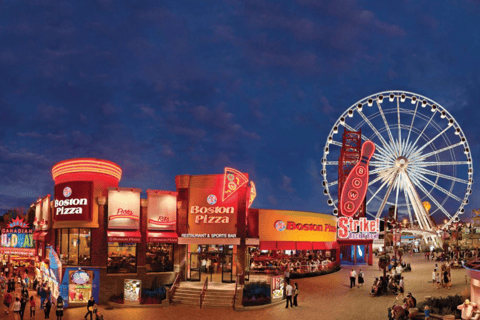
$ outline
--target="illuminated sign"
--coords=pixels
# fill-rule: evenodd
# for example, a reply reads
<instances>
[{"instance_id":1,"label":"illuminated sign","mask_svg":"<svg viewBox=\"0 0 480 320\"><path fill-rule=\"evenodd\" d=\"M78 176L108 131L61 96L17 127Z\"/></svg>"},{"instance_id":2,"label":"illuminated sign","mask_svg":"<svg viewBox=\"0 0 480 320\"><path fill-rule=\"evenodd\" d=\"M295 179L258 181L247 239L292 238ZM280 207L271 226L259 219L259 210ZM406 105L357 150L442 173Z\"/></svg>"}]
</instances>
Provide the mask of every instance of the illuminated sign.
<instances>
[{"instance_id":1,"label":"illuminated sign","mask_svg":"<svg viewBox=\"0 0 480 320\"><path fill-rule=\"evenodd\" d=\"M255 185L253 181L250 181L250 192L248 204L248 208L250 208L252 204L256 197L257 193L256 194L256 189Z\"/></svg>"},{"instance_id":2,"label":"illuminated sign","mask_svg":"<svg viewBox=\"0 0 480 320\"><path fill-rule=\"evenodd\" d=\"M246 210L247 201L246 192L247 190L248 174L230 171L226 170L226 175L214 175L192 176L190 179L190 184L188 206L188 233L181 236L185 237L236 237L237 231L237 218L239 203L244 202L242 207ZM225 194L225 189L226 181L232 182L230 190L235 190L235 192L229 192ZM242 182L246 179L245 183ZM243 192L238 191L243 190Z\"/></svg>"},{"instance_id":3,"label":"illuminated sign","mask_svg":"<svg viewBox=\"0 0 480 320\"><path fill-rule=\"evenodd\" d=\"M93 187L93 182L87 181L73 181L55 185L55 196L53 212L53 219L56 221L92 221ZM41 220L45 223L44 219Z\"/></svg>"},{"instance_id":4,"label":"illuminated sign","mask_svg":"<svg viewBox=\"0 0 480 320\"><path fill-rule=\"evenodd\" d=\"M338 239L378 239L380 230L380 219L370 220L366 218L353 219L352 217L339 217L337 222L338 226Z\"/></svg>"},{"instance_id":5,"label":"illuminated sign","mask_svg":"<svg viewBox=\"0 0 480 320\"><path fill-rule=\"evenodd\" d=\"M108 229L139 229L140 225L140 190L120 189L112 189L108 191Z\"/></svg>"},{"instance_id":6,"label":"illuminated sign","mask_svg":"<svg viewBox=\"0 0 480 320\"><path fill-rule=\"evenodd\" d=\"M7 248L34 248L33 241L33 230L29 226L24 220L17 217L8 224L8 228L1 229L1 246Z\"/></svg>"},{"instance_id":7,"label":"illuminated sign","mask_svg":"<svg viewBox=\"0 0 480 320\"><path fill-rule=\"evenodd\" d=\"M235 169L226 167L224 175L223 194L222 200L224 201L233 195L238 190L244 185L248 182L248 177L242 173Z\"/></svg>"},{"instance_id":8,"label":"illuminated sign","mask_svg":"<svg viewBox=\"0 0 480 320\"><path fill-rule=\"evenodd\" d=\"M78 285L83 285L89 282L90 280L90 275L86 272L82 270L78 271L77 271L71 274L71 282Z\"/></svg>"},{"instance_id":9,"label":"illuminated sign","mask_svg":"<svg viewBox=\"0 0 480 320\"><path fill-rule=\"evenodd\" d=\"M135 302L139 302L140 301L141 285L141 280L137 280L125 279L124 282L124 297L125 301Z\"/></svg>"},{"instance_id":10,"label":"illuminated sign","mask_svg":"<svg viewBox=\"0 0 480 320\"><path fill-rule=\"evenodd\" d=\"M42 199L42 217L41 226L43 230L48 230L50 221L50 195L48 195L48 196Z\"/></svg>"},{"instance_id":11,"label":"illuminated sign","mask_svg":"<svg viewBox=\"0 0 480 320\"><path fill-rule=\"evenodd\" d=\"M147 190L148 201L147 216L148 222L146 227L150 230L176 230L176 214L177 198L175 192L161 191L151 190Z\"/></svg>"},{"instance_id":12,"label":"illuminated sign","mask_svg":"<svg viewBox=\"0 0 480 320\"><path fill-rule=\"evenodd\" d=\"M336 219L334 216L317 213L279 210L269 210L259 209L259 235L260 241L300 241L323 242L334 242L336 239Z\"/></svg>"},{"instance_id":13,"label":"illuminated sign","mask_svg":"<svg viewBox=\"0 0 480 320\"><path fill-rule=\"evenodd\" d=\"M340 209L343 216L351 217L358 211L364 200L368 188L369 172L368 164L375 151L375 147L374 143L370 141L366 141L362 146L361 153L361 159L353 168L345 181L341 194L340 201Z\"/></svg>"}]
</instances>

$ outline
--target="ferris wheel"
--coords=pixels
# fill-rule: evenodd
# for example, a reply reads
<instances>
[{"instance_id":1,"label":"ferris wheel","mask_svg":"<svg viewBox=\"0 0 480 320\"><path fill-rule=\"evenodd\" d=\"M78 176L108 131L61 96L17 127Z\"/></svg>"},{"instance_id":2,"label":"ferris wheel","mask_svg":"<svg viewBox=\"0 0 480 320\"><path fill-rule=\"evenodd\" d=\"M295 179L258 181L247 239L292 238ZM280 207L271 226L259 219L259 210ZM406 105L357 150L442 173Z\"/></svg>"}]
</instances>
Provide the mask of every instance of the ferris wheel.
<instances>
[{"instance_id":1,"label":"ferris wheel","mask_svg":"<svg viewBox=\"0 0 480 320\"><path fill-rule=\"evenodd\" d=\"M423 230L435 231L435 221L447 225L459 220L459 216L465 212L464 208L468 203L468 197L472 193L473 173L471 152L466 138L460 126L449 112L437 102L418 94L404 91L385 91L368 96L351 105L335 122L327 138L322 159L322 170L324 193L328 198L327 203L333 207L333 214L338 215L339 189L339 162L342 146L342 138L345 130L352 132L361 131L361 142L369 140L375 143L376 150L370 163L368 190L366 197L366 215L375 218L380 218L385 210L394 205L396 219L407 218Z\"/></svg>"}]
</instances>

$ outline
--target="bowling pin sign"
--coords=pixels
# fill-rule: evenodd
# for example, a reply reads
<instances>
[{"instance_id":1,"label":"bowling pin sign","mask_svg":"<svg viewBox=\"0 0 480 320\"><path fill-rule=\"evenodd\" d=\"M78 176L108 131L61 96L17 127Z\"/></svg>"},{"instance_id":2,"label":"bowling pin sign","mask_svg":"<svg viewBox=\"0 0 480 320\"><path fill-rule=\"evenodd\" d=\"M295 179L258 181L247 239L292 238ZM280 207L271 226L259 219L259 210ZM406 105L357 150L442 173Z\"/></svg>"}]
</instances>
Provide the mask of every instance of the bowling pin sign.
<instances>
[{"instance_id":1,"label":"bowling pin sign","mask_svg":"<svg viewBox=\"0 0 480 320\"><path fill-rule=\"evenodd\" d=\"M375 151L375 144L371 141L367 141L363 143L361 150L361 159L353 168L350 172L345 182L341 194L340 206L342 215L349 217L353 216L359 209L365 197L368 188L369 176L369 171L368 164Z\"/></svg>"}]
</instances>

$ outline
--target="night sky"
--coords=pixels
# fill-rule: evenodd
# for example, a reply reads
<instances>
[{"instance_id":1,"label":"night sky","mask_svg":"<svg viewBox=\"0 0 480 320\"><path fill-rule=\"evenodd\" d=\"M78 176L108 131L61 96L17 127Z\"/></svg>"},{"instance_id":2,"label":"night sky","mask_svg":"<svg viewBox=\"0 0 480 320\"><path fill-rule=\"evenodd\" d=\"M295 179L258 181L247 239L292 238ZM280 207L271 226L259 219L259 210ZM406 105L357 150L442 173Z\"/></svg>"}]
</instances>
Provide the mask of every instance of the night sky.
<instances>
[{"instance_id":1,"label":"night sky","mask_svg":"<svg viewBox=\"0 0 480 320\"><path fill-rule=\"evenodd\" d=\"M244 1L59 1L40 0L24 1L4 0L0 5L0 213L12 207L27 207L40 196L53 193L52 166L59 161L75 157L95 157L114 161L123 168L123 177L120 186L147 189L175 190L175 176L179 174L221 174L225 165L246 172L256 184L258 196L253 205L258 208L288 209L331 213L321 185L320 162L328 133L339 116L356 101L376 92L393 89L416 92L439 102L453 115L465 133L473 153L474 167L478 169L480 75L480 5L478 1L444 1L439 5L429 1L356 1L352 0ZM467 211L480 207L475 185Z\"/></svg>"}]
</instances>

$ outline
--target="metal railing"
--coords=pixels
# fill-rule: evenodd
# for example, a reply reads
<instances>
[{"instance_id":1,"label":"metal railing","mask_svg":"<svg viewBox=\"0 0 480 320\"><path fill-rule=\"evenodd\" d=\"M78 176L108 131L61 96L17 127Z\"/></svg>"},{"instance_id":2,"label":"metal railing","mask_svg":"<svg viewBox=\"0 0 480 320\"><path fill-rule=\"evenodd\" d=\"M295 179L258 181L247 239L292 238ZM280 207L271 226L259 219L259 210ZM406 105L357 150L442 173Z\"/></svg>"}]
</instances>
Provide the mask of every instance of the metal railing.
<instances>
[{"instance_id":1,"label":"metal railing","mask_svg":"<svg viewBox=\"0 0 480 320\"><path fill-rule=\"evenodd\" d=\"M237 295L237 288L240 278L240 276L243 274L237 274L236 278L235 287L235 292L233 298L233 310L235 310Z\"/></svg>"},{"instance_id":2,"label":"metal railing","mask_svg":"<svg viewBox=\"0 0 480 320\"><path fill-rule=\"evenodd\" d=\"M206 277L203 288L200 294L200 308L202 307L203 301L208 288L208 277Z\"/></svg>"},{"instance_id":3,"label":"metal railing","mask_svg":"<svg viewBox=\"0 0 480 320\"><path fill-rule=\"evenodd\" d=\"M177 274L174 282L172 286L169 291L170 291L169 299L169 303L171 303L174 295L176 291L176 288L180 286L181 277L181 272L177 272Z\"/></svg>"}]
</instances>

